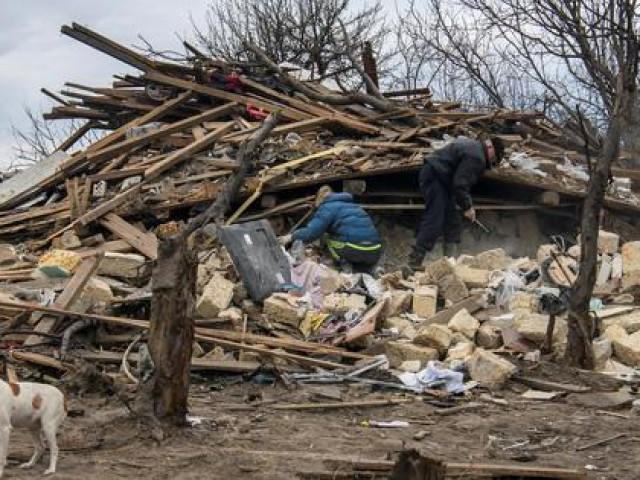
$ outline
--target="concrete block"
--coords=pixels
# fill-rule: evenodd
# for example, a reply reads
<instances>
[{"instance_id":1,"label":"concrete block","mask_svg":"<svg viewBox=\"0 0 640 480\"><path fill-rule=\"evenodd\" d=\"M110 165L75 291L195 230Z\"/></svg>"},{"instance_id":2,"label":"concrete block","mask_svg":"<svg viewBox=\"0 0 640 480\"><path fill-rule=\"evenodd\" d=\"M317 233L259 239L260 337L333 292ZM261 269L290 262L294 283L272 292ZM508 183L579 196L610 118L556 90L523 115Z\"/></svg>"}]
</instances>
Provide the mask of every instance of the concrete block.
<instances>
[{"instance_id":1,"label":"concrete block","mask_svg":"<svg viewBox=\"0 0 640 480\"><path fill-rule=\"evenodd\" d=\"M415 360L420 361L421 368L424 368L429 361L439 359L438 350L431 348L417 345L408 342L394 341L389 341L386 345L386 355L392 368L398 368L403 362Z\"/></svg>"},{"instance_id":2,"label":"concrete block","mask_svg":"<svg viewBox=\"0 0 640 480\"><path fill-rule=\"evenodd\" d=\"M357 310L362 311L366 310L366 299L363 295L342 293L333 293L326 296L323 303L324 310L328 313L344 314L351 310Z\"/></svg>"},{"instance_id":3,"label":"concrete block","mask_svg":"<svg viewBox=\"0 0 640 480\"><path fill-rule=\"evenodd\" d=\"M220 312L228 308L233 297L234 283L226 279L221 274L215 274L204 288L202 295L199 299L196 306L198 316L202 318L217 318Z\"/></svg>"},{"instance_id":4,"label":"concrete block","mask_svg":"<svg viewBox=\"0 0 640 480\"><path fill-rule=\"evenodd\" d=\"M469 267L464 265L456 265L454 268L455 275L463 281L468 288L486 288L489 282L491 271Z\"/></svg>"},{"instance_id":5,"label":"concrete block","mask_svg":"<svg viewBox=\"0 0 640 480\"><path fill-rule=\"evenodd\" d=\"M481 348L477 348L468 363L468 369L471 378L482 386L491 389L496 389L501 388L504 384L518 369L508 361L496 355Z\"/></svg>"},{"instance_id":6,"label":"concrete block","mask_svg":"<svg viewBox=\"0 0 640 480\"><path fill-rule=\"evenodd\" d=\"M603 230L599 230L597 244L599 253L612 255L618 252L620 240L620 238L618 234L612 232L608 232Z\"/></svg>"},{"instance_id":7,"label":"concrete block","mask_svg":"<svg viewBox=\"0 0 640 480\"><path fill-rule=\"evenodd\" d=\"M436 314L437 298L437 292L438 290L436 286L426 285L420 285L414 290L413 294L412 309L413 313L422 318L428 319Z\"/></svg>"},{"instance_id":8,"label":"concrete block","mask_svg":"<svg viewBox=\"0 0 640 480\"><path fill-rule=\"evenodd\" d=\"M448 326L451 331L461 333L471 340L473 340L480 325L479 321L469 313L467 309L465 308L454 315L452 319L449 321Z\"/></svg>"},{"instance_id":9,"label":"concrete block","mask_svg":"<svg viewBox=\"0 0 640 480\"><path fill-rule=\"evenodd\" d=\"M621 288L623 292L628 292L636 287L640 286L640 270L631 270L633 271L624 272L621 284Z\"/></svg>"},{"instance_id":10,"label":"concrete block","mask_svg":"<svg viewBox=\"0 0 640 480\"><path fill-rule=\"evenodd\" d=\"M67 230L59 237L61 246L62 249L71 250L79 248L83 245L82 244L77 234L72 230Z\"/></svg>"},{"instance_id":11,"label":"concrete block","mask_svg":"<svg viewBox=\"0 0 640 480\"><path fill-rule=\"evenodd\" d=\"M415 344L433 348L437 350L441 355L445 353L451 344L451 337L452 333L450 329L443 325L436 324L432 324L418 329L417 333L413 341Z\"/></svg>"},{"instance_id":12,"label":"concrete block","mask_svg":"<svg viewBox=\"0 0 640 480\"><path fill-rule=\"evenodd\" d=\"M422 362L419 360L405 360L398 366L398 370L400 370L404 372L415 373L419 372L422 368Z\"/></svg>"},{"instance_id":13,"label":"concrete block","mask_svg":"<svg viewBox=\"0 0 640 480\"><path fill-rule=\"evenodd\" d=\"M288 324L298 328L306 313L299 303L299 297L284 293L275 293L266 299L263 304L263 312L270 321L274 322Z\"/></svg>"},{"instance_id":14,"label":"concrete block","mask_svg":"<svg viewBox=\"0 0 640 480\"><path fill-rule=\"evenodd\" d=\"M221 311L218 315L219 320L227 321L233 324L237 328L242 328L244 321L244 317L243 313L241 309L236 307L232 307Z\"/></svg>"},{"instance_id":15,"label":"concrete block","mask_svg":"<svg viewBox=\"0 0 640 480\"><path fill-rule=\"evenodd\" d=\"M9 265L14 263L19 260L16 250L14 246L10 244L5 243L0 245L0 265Z\"/></svg>"},{"instance_id":16,"label":"concrete block","mask_svg":"<svg viewBox=\"0 0 640 480\"><path fill-rule=\"evenodd\" d=\"M502 330L500 327L488 324L484 324L479 327L476 337L475 341L478 346L490 350L499 348L502 344Z\"/></svg>"},{"instance_id":17,"label":"concrete block","mask_svg":"<svg viewBox=\"0 0 640 480\"><path fill-rule=\"evenodd\" d=\"M145 265L146 259L142 255L129 253L106 252L98 268L98 273L102 275L131 279L140 277L144 275L147 269Z\"/></svg>"},{"instance_id":18,"label":"concrete block","mask_svg":"<svg viewBox=\"0 0 640 480\"><path fill-rule=\"evenodd\" d=\"M412 322L405 318L397 316L390 316L385 319L384 324L384 328L396 330L402 336L403 331L412 326Z\"/></svg>"}]
</instances>

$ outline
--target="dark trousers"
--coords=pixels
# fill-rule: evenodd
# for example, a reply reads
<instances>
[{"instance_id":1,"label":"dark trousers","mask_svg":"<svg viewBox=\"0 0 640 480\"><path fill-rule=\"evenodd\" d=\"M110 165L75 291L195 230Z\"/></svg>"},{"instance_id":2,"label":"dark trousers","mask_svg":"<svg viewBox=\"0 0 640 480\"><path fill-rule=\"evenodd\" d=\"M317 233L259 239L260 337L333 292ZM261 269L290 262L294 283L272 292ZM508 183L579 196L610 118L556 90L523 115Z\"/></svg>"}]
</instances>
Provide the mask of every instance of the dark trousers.
<instances>
[{"instance_id":1,"label":"dark trousers","mask_svg":"<svg viewBox=\"0 0 640 480\"><path fill-rule=\"evenodd\" d=\"M359 273L369 273L379 260L382 253L382 244L363 244L359 245L327 239L327 246L334 259L340 262L349 262L353 267L354 272Z\"/></svg>"},{"instance_id":2,"label":"dark trousers","mask_svg":"<svg viewBox=\"0 0 640 480\"><path fill-rule=\"evenodd\" d=\"M460 239L462 227L462 213L456 206L451 188L440 180L429 165L425 165L420 173L420 189L423 196L425 207L416 241L416 247L425 251L431 251L439 237L443 235L445 243L460 243Z\"/></svg>"}]
</instances>

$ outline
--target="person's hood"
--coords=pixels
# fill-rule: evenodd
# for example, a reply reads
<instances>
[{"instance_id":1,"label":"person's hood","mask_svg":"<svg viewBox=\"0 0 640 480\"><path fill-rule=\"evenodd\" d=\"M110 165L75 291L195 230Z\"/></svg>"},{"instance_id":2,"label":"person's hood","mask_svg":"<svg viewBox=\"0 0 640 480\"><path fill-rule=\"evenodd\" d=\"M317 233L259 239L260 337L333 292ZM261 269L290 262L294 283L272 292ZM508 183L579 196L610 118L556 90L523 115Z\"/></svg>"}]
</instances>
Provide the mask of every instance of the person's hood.
<instances>
[{"instance_id":1,"label":"person's hood","mask_svg":"<svg viewBox=\"0 0 640 480\"><path fill-rule=\"evenodd\" d=\"M341 192L343 193L332 193L328 195L327 196L324 201L325 202L353 202L354 200L353 195L349 194L351 193Z\"/></svg>"}]
</instances>

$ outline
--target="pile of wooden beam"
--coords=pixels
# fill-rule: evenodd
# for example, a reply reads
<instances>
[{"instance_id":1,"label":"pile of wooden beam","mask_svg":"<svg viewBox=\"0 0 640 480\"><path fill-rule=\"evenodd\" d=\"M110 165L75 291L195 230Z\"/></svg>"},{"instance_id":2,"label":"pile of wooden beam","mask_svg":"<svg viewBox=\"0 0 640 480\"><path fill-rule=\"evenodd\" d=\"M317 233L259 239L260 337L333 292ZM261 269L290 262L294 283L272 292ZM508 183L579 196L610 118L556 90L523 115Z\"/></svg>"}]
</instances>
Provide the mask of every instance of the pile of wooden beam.
<instances>
[{"instance_id":1,"label":"pile of wooden beam","mask_svg":"<svg viewBox=\"0 0 640 480\"><path fill-rule=\"evenodd\" d=\"M215 60L190 47L195 56L180 64L149 59L83 26L63 26L61 32L140 71L135 75L117 76L110 86L97 88L71 83L61 93L44 92L60 104L44 116L48 119L86 119L85 123L43 163L14 175L0 185L0 250L0 280L5 297L0 301L4 342L27 346L61 340L62 325L77 319L79 328L90 325L112 325L145 331L149 290L137 290L149 279L145 272L157 257L158 242L153 230L165 223L189 221L220 195L228 179L239 169L238 146L259 128L267 114L278 111L282 120L259 149L228 223L267 217L287 218L286 231L312 209L309 187L351 179L389 178L419 170L423 157L452 136L501 135L512 153L524 153L539 163L546 176L540 177L507 164L487 174L487 178L500 184L525 186L541 191L555 191L565 198L581 199L586 183L571 177L555 165L584 164L584 153L598 144L594 135L558 125L540 113L507 110L469 111L456 102L436 101L426 89L369 94L331 91L320 82L301 81L279 67L254 46L246 45L258 59L253 65ZM355 360L369 357L306 341L224 332L200 326L195 339L202 344L244 351L313 367L338 368L341 364L320 357ZM115 301L122 315L101 313L81 300L96 271L111 279L108 288L121 293ZM255 362L217 358L193 361L194 368L250 371L256 368ZM72 251L72 264L60 278L33 278L44 268L62 268L67 260L58 257L53 267L44 260L59 251ZM21 350L13 358L66 370L65 360ZM626 198L607 197L607 207L629 213L640 212L635 196ZM124 353L118 352L81 352L81 356L96 362L121 362ZM135 339L129 334L107 334L97 343L126 345ZM370 209L413 208L402 196L393 204L374 202L365 206ZM85 148L73 148L90 129L107 132ZM24 298L24 290L53 290L55 300ZM33 331L13 333L12 328L26 323ZM135 274L122 273L133 267Z\"/></svg>"}]
</instances>

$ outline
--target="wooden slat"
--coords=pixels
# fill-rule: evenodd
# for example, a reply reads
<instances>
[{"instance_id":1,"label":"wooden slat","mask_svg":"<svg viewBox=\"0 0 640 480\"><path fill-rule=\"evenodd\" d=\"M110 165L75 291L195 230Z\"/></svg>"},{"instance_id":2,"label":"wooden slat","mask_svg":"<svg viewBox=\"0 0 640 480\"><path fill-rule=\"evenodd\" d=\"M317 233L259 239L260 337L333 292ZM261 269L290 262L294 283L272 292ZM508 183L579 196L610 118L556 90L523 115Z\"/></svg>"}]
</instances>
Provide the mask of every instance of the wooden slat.
<instances>
[{"instance_id":1,"label":"wooden slat","mask_svg":"<svg viewBox=\"0 0 640 480\"><path fill-rule=\"evenodd\" d=\"M69 309L80 296L85 286L99 266L102 256L97 255L92 257L85 259L79 267L74 275L54 302L53 304L54 308ZM41 333L51 333L57 322L56 316L44 315L35 327L34 332ZM44 341L44 337L35 334L28 336L24 343L26 346L40 343Z\"/></svg>"},{"instance_id":2,"label":"wooden slat","mask_svg":"<svg viewBox=\"0 0 640 480\"><path fill-rule=\"evenodd\" d=\"M153 234L142 232L117 215L109 212L100 222L100 224L124 240L134 248L150 259L155 261L157 258L158 240Z\"/></svg>"},{"instance_id":3,"label":"wooden slat","mask_svg":"<svg viewBox=\"0 0 640 480\"><path fill-rule=\"evenodd\" d=\"M182 148L174 152L161 161L148 168L143 175L147 179L153 179L169 169L174 167L182 161L212 144L234 128L235 122L231 121L207 134L201 138Z\"/></svg>"}]
</instances>

